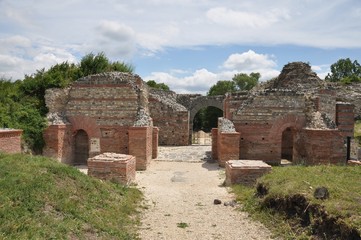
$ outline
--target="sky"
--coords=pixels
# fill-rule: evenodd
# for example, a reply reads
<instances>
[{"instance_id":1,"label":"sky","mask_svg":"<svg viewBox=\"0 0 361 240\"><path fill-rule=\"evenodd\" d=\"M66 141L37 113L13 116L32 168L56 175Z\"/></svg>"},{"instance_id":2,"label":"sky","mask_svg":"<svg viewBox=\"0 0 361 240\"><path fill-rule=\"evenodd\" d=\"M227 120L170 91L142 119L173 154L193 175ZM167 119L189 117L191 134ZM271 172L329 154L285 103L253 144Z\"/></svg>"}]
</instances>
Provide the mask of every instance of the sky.
<instances>
[{"instance_id":1,"label":"sky","mask_svg":"<svg viewBox=\"0 0 361 240\"><path fill-rule=\"evenodd\" d=\"M257 72L261 74L261 81L265 81L277 76L285 64L296 61L308 62L320 78L324 78L330 70L330 65L342 58L349 58L361 62L361 0L221 0L93 0L0 0L0 77L14 80L21 79L43 68L47 69L53 65L66 61L77 64L85 54L104 52L111 61L122 61L135 66L135 71L144 81L153 80L167 84L176 93L197 93L206 94L210 87L220 80L231 80L235 74Z\"/></svg>"}]
</instances>

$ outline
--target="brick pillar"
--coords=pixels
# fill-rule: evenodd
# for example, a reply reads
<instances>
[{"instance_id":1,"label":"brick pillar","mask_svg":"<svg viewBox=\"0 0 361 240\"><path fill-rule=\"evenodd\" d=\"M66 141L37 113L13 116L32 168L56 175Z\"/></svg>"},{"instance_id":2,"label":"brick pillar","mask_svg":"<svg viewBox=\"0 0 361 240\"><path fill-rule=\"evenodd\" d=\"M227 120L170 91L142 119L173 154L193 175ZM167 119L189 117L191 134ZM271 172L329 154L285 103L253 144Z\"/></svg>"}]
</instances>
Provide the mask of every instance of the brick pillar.
<instances>
[{"instance_id":1,"label":"brick pillar","mask_svg":"<svg viewBox=\"0 0 361 240\"><path fill-rule=\"evenodd\" d=\"M135 156L136 158L136 169L139 170L146 170L147 166L152 158L152 128L150 127L130 127L129 130L129 143L128 141L129 154Z\"/></svg>"},{"instance_id":2,"label":"brick pillar","mask_svg":"<svg viewBox=\"0 0 361 240\"><path fill-rule=\"evenodd\" d=\"M72 163L72 145L71 124L60 124L58 125L51 125L46 128L43 133L44 140L45 142L45 146L43 150L43 155L49 157L57 159L59 162L68 163L68 164Z\"/></svg>"},{"instance_id":3,"label":"brick pillar","mask_svg":"<svg viewBox=\"0 0 361 240\"><path fill-rule=\"evenodd\" d=\"M336 123L337 127L344 137L353 137L354 127L354 105L347 103L339 103L339 101L336 105Z\"/></svg>"},{"instance_id":4,"label":"brick pillar","mask_svg":"<svg viewBox=\"0 0 361 240\"><path fill-rule=\"evenodd\" d=\"M235 160L239 159L240 150L239 146L240 138L240 133L236 132L233 132L229 133L218 133L217 145L218 159L219 166L223 167L225 166L225 162L229 160Z\"/></svg>"},{"instance_id":5,"label":"brick pillar","mask_svg":"<svg viewBox=\"0 0 361 240\"><path fill-rule=\"evenodd\" d=\"M152 142L152 158L155 159L157 158L158 154L158 148L159 128L155 127L153 127Z\"/></svg>"},{"instance_id":6,"label":"brick pillar","mask_svg":"<svg viewBox=\"0 0 361 240\"><path fill-rule=\"evenodd\" d=\"M0 151L2 151L8 153L21 153L21 136L23 131L22 130L14 129L0 129Z\"/></svg>"},{"instance_id":7,"label":"brick pillar","mask_svg":"<svg viewBox=\"0 0 361 240\"><path fill-rule=\"evenodd\" d=\"M218 129L217 128L213 128L211 129L212 141L212 160L218 160L217 142L218 133Z\"/></svg>"}]
</instances>

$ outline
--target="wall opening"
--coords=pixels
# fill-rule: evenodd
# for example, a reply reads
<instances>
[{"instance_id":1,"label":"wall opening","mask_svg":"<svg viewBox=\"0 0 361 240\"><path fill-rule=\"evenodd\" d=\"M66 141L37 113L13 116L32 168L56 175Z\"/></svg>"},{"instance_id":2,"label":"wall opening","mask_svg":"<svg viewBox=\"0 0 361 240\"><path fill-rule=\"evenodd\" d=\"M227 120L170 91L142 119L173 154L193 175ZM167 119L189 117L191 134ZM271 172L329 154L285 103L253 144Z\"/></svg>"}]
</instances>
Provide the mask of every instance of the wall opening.
<instances>
[{"instance_id":1,"label":"wall opening","mask_svg":"<svg viewBox=\"0 0 361 240\"><path fill-rule=\"evenodd\" d=\"M294 138L294 130L290 128L287 128L283 131L282 136L282 143L281 158L284 159L291 161L293 160L293 156Z\"/></svg>"},{"instance_id":2,"label":"wall opening","mask_svg":"<svg viewBox=\"0 0 361 240\"><path fill-rule=\"evenodd\" d=\"M74 161L72 162L76 165L87 165L87 160L89 156L89 141L88 134L83 130L78 130L75 136L74 156Z\"/></svg>"},{"instance_id":3,"label":"wall opening","mask_svg":"<svg viewBox=\"0 0 361 240\"><path fill-rule=\"evenodd\" d=\"M223 116L223 111L217 107L209 106L199 110L195 115L191 122L193 125L191 129L192 129L192 144L209 145L212 143L211 138L211 129L213 128L217 128L218 120L218 118Z\"/></svg>"}]
</instances>

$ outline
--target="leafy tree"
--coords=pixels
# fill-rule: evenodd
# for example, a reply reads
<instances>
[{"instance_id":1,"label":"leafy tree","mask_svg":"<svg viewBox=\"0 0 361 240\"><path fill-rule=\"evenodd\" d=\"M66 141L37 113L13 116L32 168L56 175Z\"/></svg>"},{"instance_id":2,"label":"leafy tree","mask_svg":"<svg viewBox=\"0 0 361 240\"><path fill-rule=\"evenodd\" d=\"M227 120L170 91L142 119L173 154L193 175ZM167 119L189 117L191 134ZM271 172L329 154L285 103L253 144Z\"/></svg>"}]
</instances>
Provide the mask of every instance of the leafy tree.
<instances>
[{"instance_id":1,"label":"leafy tree","mask_svg":"<svg viewBox=\"0 0 361 240\"><path fill-rule=\"evenodd\" d=\"M114 71L127 72L131 73L134 71L134 67L131 65L123 63L118 61L114 62L112 62L107 58L103 52L96 54L95 56L92 52L88 54L82 58L79 66L82 76L88 76L88 75Z\"/></svg>"},{"instance_id":2,"label":"leafy tree","mask_svg":"<svg viewBox=\"0 0 361 240\"><path fill-rule=\"evenodd\" d=\"M250 75L243 73L235 74L233 78L232 79L235 83L237 87L237 90L250 90L255 86L257 85L261 76L260 73L256 73L252 72Z\"/></svg>"},{"instance_id":3,"label":"leafy tree","mask_svg":"<svg viewBox=\"0 0 361 240\"><path fill-rule=\"evenodd\" d=\"M355 82L360 82L361 80L361 68L360 64L356 60L352 62L349 58L345 58L347 59L339 59L336 63L332 64L330 68L331 70L331 74L329 73L326 77L325 79L332 82L340 82L348 84L348 83Z\"/></svg>"},{"instance_id":4,"label":"leafy tree","mask_svg":"<svg viewBox=\"0 0 361 240\"><path fill-rule=\"evenodd\" d=\"M164 90L166 91L170 91L170 90L169 86L163 83L158 83L153 80L149 80L148 82L147 80L147 85L153 88L158 89Z\"/></svg>"},{"instance_id":5,"label":"leafy tree","mask_svg":"<svg viewBox=\"0 0 361 240\"><path fill-rule=\"evenodd\" d=\"M207 94L209 96L223 95L228 92L232 92L236 91L236 86L234 81L224 80L220 80L222 81L219 81L214 85L211 87Z\"/></svg>"}]
</instances>

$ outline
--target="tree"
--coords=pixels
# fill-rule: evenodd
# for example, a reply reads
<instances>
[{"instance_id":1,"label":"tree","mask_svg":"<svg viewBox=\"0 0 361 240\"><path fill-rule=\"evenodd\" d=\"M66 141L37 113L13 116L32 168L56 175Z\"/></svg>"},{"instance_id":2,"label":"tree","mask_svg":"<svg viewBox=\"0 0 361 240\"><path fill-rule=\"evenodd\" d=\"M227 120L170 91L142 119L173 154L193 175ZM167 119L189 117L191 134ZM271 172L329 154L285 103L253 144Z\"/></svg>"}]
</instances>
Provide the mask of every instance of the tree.
<instances>
[{"instance_id":1,"label":"tree","mask_svg":"<svg viewBox=\"0 0 361 240\"><path fill-rule=\"evenodd\" d=\"M349 58L345 58L347 59L340 59L335 63L330 66L331 74L330 73L326 76L325 80L333 82L340 82L348 84L348 83L355 82L360 82L361 80L361 68L360 64L356 60L352 62Z\"/></svg>"},{"instance_id":2,"label":"tree","mask_svg":"<svg viewBox=\"0 0 361 240\"><path fill-rule=\"evenodd\" d=\"M235 74L233 78L232 79L235 83L237 87L237 90L250 90L255 86L257 85L260 77L261 77L260 73L256 73L252 72L250 75L243 73Z\"/></svg>"},{"instance_id":3,"label":"tree","mask_svg":"<svg viewBox=\"0 0 361 240\"><path fill-rule=\"evenodd\" d=\"M133 66L119 61L113 62L110 61L103 52L96 54L95 56L92 52L86 55L81 59L79 67L82 74L82 76L86 76L99 73L115 71L132 73L134 71L134 67Z\"/></svg>"},{"instance_id":4,"label":"tree","mask_svg":"<svg viewBox=\"0 0 361 240\"><path fill-rule=\"evenodd\" d=\"M170 90L169 86L163 83L158 83L153 80L150 80L146 82L148 86L153 88L167 91L171 91Z\"/></svg>"},{"instance_id":5,"label":"tree","mask_svg":"<svg viewBox=\"0 0 361 240\"><path fill-rule=\"evenodd\" d=\"M236 86L234 81L224 80L220 80L214 85L210 88L207 94L209 96L223 95L228 92L232 92L236 91Z\"/></svg>"}]
</instances>

